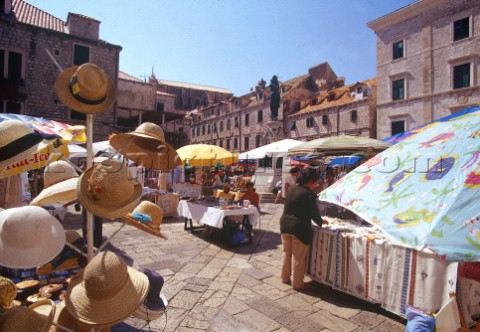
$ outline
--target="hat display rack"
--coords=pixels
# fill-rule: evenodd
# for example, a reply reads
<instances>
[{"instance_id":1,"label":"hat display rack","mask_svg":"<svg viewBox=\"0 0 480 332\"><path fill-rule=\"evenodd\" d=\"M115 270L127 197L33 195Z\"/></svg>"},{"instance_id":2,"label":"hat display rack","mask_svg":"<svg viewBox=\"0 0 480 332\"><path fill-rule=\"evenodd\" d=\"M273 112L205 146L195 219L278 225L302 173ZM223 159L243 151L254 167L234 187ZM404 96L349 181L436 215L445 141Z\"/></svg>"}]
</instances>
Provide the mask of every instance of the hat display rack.
<instances>
[{"instance_id":1,"label":"hat display rack","mask_svg":"<svg viewBox=\"0 0 480 332\"><path fill-rule=\"evenodd\" d=\"M79 203L86 209L87 251L87 266L80 272L82 278L92 278L101 272L94 270L100 266L99 261L106 259L113 261L119 270L114 271L115 275L125 270L119 264L116 255L108 251L102 252L104 248L117 233L127 224L134 226L150 234L166 239L159 230L164 212L157 206L152 206L145 202L139 203L143 186L127 184L119 190L123 194L132 190L129 201L118 208L119 212L112 215L109 208L103 210L93 203L103 198L94 195L102 195L123 180L114 180L108 185L107 176L112 174L104 174L93 166L93 115L108 110L115 100L115 87L109 77L99 68L92 64L88 64L63 70L52 55L46 50L52 60L60 71L55 84L55 89L60 100L69 107L86 114L86 148L87 152L86 171L78 177L77 192ZM174 168L182 162L175 149L166 142L161 127L152 123L144 123L131 133L110 136L111 145L126 158L142 164L152 169L165 170ZM122 223L99 248L93 248L93 214L109 218L122 219ZM140 271L127 267L130 275L135 277L141 287L137 289L136 297L141 295L143 308L147 300L147 290L160 291L163 279L159 287L160 276L151 271ZM77 292L85 297L85 291L80 291L85 284L73 276L65 301L67 309L74 305L68 296L77 296L78 300L83 298ZM145 326L149 325L150 321L157 319L166 311L168 302L164 295L156 294L159 302L164 301L163 311L157 308L153 315L136 317L146 322ZM106 323L101 326L80 317L74 317L86 324L90 331L104 331L103 329L128 318L124 315L115 322ZM74 331L68 327L62 326L59 320L51 323L62 331ZM128 167L121 167L118 173L127 172L127 176L123 175L123 179L130 179ZM64 244L75 250L80 250L67 240ZM96 300L84 298L76 306ZM115 161L111 158L105 162L115 166ZM115 193L109 193L113 196L105 197L106 202L113 197ZM94 196L90 201L85 192ZM87 317L89 308L83 308ZM97 186L103 189L95 192ZM134 317L136 313L130 312L130 316ZM107 274L114 272L102 271ZM149 298L153 296L150 291ZM105 304L98 307L104 308ZM65 184L63 190L67 190Z\"/></svg>"}]
</instances>

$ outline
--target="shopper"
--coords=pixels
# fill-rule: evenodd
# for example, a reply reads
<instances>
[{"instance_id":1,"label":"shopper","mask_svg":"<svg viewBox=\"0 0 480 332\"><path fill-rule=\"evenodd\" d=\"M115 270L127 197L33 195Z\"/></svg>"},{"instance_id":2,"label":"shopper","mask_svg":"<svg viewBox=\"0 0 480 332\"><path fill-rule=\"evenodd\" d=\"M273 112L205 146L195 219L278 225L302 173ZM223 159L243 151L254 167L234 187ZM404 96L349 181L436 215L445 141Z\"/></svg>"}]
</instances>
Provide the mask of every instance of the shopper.
<instances>
[{"instance_id":1,"label":"shopper","mask_svg":"<svg viewBox=\"0 0 480 332\"><path fill-rule=\"evenodd\" d=\"M307 259L312 236L312 232L311 219L318 225L322 227L323 222L316 204L318 188L320 180L316 172L307 170L300 175L297 185L293 186L289 189L287 194L283 213L280 220L280 227L283 250L283 258L281 276L282 282L286 284L291 284L295 290L305 290L311 288L311 284L307 284L303 281L306 268Z\"/></svg>"},{"instance_id":2,"label":"shopper","mask_svg":"<svg viewBox=\"0 0 480 332\"><path fill-rule=\"evenodd\" d=\"M286 197L288 191L290 187L294 186L297 182L297 179L301 172L300 173L300 168L296 167L294 167L290 169L290 173L286 176L284 186L284 196Z\"/></svg>"}]
</instances>

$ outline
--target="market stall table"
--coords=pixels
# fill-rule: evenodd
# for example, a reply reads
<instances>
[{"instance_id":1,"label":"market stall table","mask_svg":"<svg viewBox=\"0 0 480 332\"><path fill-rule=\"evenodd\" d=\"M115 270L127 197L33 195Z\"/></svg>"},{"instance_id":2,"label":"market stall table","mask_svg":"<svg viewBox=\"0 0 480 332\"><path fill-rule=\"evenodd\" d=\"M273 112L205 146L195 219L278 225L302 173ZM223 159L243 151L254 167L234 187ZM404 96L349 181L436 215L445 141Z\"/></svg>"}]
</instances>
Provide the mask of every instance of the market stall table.
<instances>
[{"instance_id":1,"label":"market stall table","mask_svg":"<svg viewBox=\"0 0 480 332\"><path fill-rule=\"evenodd\" d=\"M436 312L449 301L449 291L455 291L457 263L448 263L433 253L426 251L419 251L394 244L367 225L361 224L353 225L349 222L342 223L340 219L323 217L330 222L328 226L321 228L314 226L313 239L310 249L309 265L307 274L314 280L367 301L380 304L385 309L398 315L405 316L407 306L414 306L430 312Z\"/></svg>"},{"instance_id":2,"label":"market stall table","mask_svg":"<svg viewBox=\"0 0 480 332\"><path fill-rule=\"evenodd\" d=\"M197 221L201 226L200 227L207 225L217 229L224 229L224 234L229 234L229 229L233 228L239 225L243 226L246 231L250 243L252 240L252 230L258 221L259 215L257 208L251 205L248 207L243 207L236 206L229 209L222 210L219 206L208 205L204 202L197 201L193 202L184 200L180 200L178 207L178 214L185 218L185 230L189 230L193 232L197 227L193 227L193 220ZM224 238L225 241L229 239ZM241 219L237 219L239 216Z\"/></svg>"},{"instance_id":3,"label":"market stall table","mask_svg":"<svg viewBox=\"0 0 480 332\"><path fill-rule=\"evenodd\" d=\"M197 198L201 196L202 196L202 186L198 184L194 184L187 182L181 182L179 183L175 183L173 184L173 188L174 192L178 193L180 197L188 197Z\"/></svg>"}]
</instances>

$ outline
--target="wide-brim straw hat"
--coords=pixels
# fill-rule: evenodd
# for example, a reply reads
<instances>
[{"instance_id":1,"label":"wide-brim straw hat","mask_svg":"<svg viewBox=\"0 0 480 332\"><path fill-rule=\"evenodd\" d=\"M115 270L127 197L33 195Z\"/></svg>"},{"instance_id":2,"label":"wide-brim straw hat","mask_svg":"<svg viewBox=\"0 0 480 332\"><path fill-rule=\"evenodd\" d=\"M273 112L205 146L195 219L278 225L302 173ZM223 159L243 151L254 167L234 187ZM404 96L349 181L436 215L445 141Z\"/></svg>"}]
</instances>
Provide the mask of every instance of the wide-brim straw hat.
<instances>
[{"instance_id":1,"label":"wide-brim straw hat","mask_svg":"<svg viewBox=\"0 0 480 332\"><path fill-rule=\"evenodd\" d=\"M42 136L31 128L25 123L19 120L4 120L0 122L0 167L4 167L16 162L23 161L25 158L29 160L38 149L38 144L43 140Z\"/></svg>"},{"instance_id":2,"label":"wide-brim straw hat","mask_svg":"<svg viewBox=\"0 0 480 332\"><path fill-rule=\"evenodd\" d=\"M54 302L50 300L41 300L27 307L19 306L15 306L8 310L0 316L0 331L5 332L17 332L21 331L38 332L47 332L52 324L56 308Z\"/></svg>"},{"instance_id":3,"label":"wide-brim straw hat","mask_svg":"<svg viewBox=\"0 0 480 332\"><path fill-rule=\"evenodd\" d=\"M55 89L60 100L68 107L78 112L89 114L93 114L103 112L110 108L115 100L115 86L112 80L107 76L103 70L94 64L90 63L86 63L82 65L68 68L59 74L55 82Z\"/></svg>"},{"instance_id":4,"label":"wide-brim straw hat","mask_svg":"<svg viewBox=\"0 0 480 332\"><path fill-rule=\"evenodd\" d=\"M53 161L45 167L44 174L44 189L34 198L30 204L39 206L57 203L66 203L71 202L77 199L77 191L76 191L78 179L78 175L73 166L66 161L61 160L59 161Z\"/></svg>"},{"instance_id":5,"label":"wide-brim straw hat","mask_svg":"<svg viewBox=\"0 0 480 332\"><path fill-rule=\"evenodd\" d=\"M160 226L163 220L163 210L157 205L149 201L142 201L134 210L123 218L126 223L148 233L162 238L166 239L168 238L161 233Z\"/></svg>"},{"instance_id":6,"label":"wide-brim straw hat","mask_svg":"<svg viewBox=\"0 0 480 332\"><path fill-rule=\"evenodd\" d=\"M17 295L17 288L16 286L11 279L0 276L0 306L3 310L7 310L8 309L12 306L13 302Z\"/></svg>"},{"instance_id":7,"label":"wide-brim straw hat","mask_svg":"<svg viewBox=\"0 0 480 332\"><path fill-rule=\"evenodd\" d=\"M77 185L77 195L81 205L94 215L104 218L109 219L121 218L133 210L138 203L142 194L142 185L133 183L135 182L127 166L113 159L108 159L88 169L81 175Z\"/></svg>"},{"instance_id":8,"label":"wide-brim straw hat","mask_svg":"<svg viewBox=\"0 0 480 332\"><path fill-rule=\"evenodd\" d=\"M41 207L33 206L24 206L8 209L0 212L0 265L11 268L20 269L24 269L31 268L42 265L48 262L58 255L62 250L65 244L65 231L61 223L47 211Z\"/></svg>"},{"instance_id":9,"label":"wide-brim straw hat","mask_svg":"<svg viewBox=\"0 0 480 332\"><path fill-rule=\"evenodd\" d=\"M173 169L181 164L181 159L176 150L169 144L165 140L163 129L154 123L146 122L136 128L134 132L114 134L109 137L109 144L128 159L134 161L137 165L142 166L148 169L159 170L169 170Z\"/></svg>"},{"instance_id":10,"label":"wide-brim straw hat","mask_svg":"<svg viewBox=\"0 0 480 332\"><path fill-rule=\"evenodd\" d=\"M69 312L65 305L65 301L61 301L56 304L56 309L55 316L53 320L54 324L50 327L49 332L64 332L66 328L73 331L80 332L88 332L92 331L92 328L96 328L96 331L101 332L106 332L110 331L110 327L105 327L100 329L82 323L74 319L72 315ZM55 324L58 325L60 326L55 326Z\"/></svg>"},{"instance_id":11,"label":"wide-brim straw hat","mask_svg":"<svg viewBox=\"0 0 480 332\"><path fill-rule=\"evenodd\" d=\"M119 256L112 252L107 251L100 253L92 259L85 269L71 279L71 283L67 291L65 300L67 308L73 317L83 323L97 327L111 326L124 320L134 313L136 308L141 305L147 294L149 287L149 282L147 276L133 268L129 267Z\"/></svg>"}]
</instances>

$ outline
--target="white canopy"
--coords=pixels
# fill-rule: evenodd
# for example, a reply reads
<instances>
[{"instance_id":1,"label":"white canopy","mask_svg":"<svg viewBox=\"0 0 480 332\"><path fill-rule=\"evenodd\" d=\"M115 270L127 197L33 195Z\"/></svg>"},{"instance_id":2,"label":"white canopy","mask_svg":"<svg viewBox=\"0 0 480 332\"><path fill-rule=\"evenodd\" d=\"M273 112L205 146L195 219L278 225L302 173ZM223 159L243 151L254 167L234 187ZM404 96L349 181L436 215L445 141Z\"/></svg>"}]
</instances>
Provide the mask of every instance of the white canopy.
<instances>
[{"instance_id":1,"label":"white canopy","mask_svg":"<svg viewBox=\"0 0 480 332\"><path fill-rule=\"evenodd\" d=\"M239 154L239 159L258 159L266 157L271 157L271 156L283 153L286 155L289 149L306 142L299 141L292 139L283 139L283 140L271 143Z\"/></svg>"}]
</instances>

